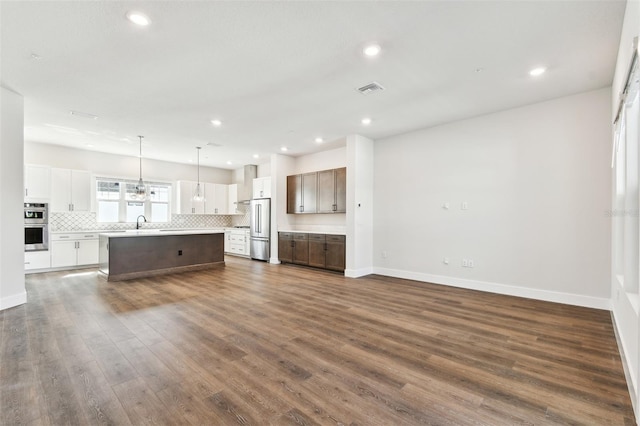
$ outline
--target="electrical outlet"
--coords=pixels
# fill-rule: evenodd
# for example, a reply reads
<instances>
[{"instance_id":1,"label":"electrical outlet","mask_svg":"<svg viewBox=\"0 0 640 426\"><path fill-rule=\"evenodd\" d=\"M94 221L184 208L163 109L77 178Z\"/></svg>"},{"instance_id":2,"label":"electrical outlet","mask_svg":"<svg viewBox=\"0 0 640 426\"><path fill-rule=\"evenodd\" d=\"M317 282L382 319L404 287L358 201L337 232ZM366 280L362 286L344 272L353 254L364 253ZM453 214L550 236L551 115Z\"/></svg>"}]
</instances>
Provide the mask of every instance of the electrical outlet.
<instances>
[{"instance_id":1,"label":"electrical outlet","mask_svg":"<svg viewBox=\"0 0 640 426\"><path fill-rule=\"evenodd\" d=\"M461 210L468 210L468 202L465 201L461 203Z\"/></svg>"},{"instance_id":2,"label":"electrical outlet","mask_svg":"<svg viewBox=\"0 0 640 426\"><path fill-rule=\"evenodd\" d=\"M471 259L469 259L468 262L468 266L469 268L473 268L474 266L474 261Z\"/></svg>"},{"instance_id":3,"label":"electrical outlet","mask_svg":"<svg viewBox=\"0 0 640 426\"><path fill-rule=\"evenodd\" d=\"M445 265L449 265L450 261L451 260L447 257L446 256L443 260L443 262Z\"/></svg>"},{"instance_id":4,"label":"electrical outlet","mask_svg":"<svg viewBox=\"0 0 640 426\"><path fill-rule=\"evenodd\" d=\"M468 264L468 260L466 259L462 259L462 267L466 267L470 266Z\"/></svg>"}]
</instances>

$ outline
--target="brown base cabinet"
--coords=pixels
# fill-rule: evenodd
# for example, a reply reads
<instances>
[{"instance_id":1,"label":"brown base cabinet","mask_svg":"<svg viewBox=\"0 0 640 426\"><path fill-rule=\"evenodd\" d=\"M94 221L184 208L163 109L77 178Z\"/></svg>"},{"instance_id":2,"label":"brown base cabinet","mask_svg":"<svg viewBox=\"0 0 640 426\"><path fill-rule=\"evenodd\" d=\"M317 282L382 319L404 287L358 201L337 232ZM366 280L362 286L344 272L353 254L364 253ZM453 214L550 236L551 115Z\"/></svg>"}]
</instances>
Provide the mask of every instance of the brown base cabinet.
<instances>
[{"instance_id":1,"label":"brown base cabinet","mask_svg":"<svg viewBox=\"0 0 640 426\"><path fill-rule=\"evenodd\" d=\"M325 268L327 269L339 271L344 271L346 266L345 259L345 235L326 235Z\"/></svg>"},{"instance_id":2,"label":"brown base cabinet","mask_svg":"<svg viewBox=\"0 0 640 426\"><path fill-rule=\"evenodd\" d=\"M345 235L339 235L313 234L302 233L280 232L278 242L279 258L282 263L292 263L343 272L345 268Z\"/></svg>"}]
</instances>

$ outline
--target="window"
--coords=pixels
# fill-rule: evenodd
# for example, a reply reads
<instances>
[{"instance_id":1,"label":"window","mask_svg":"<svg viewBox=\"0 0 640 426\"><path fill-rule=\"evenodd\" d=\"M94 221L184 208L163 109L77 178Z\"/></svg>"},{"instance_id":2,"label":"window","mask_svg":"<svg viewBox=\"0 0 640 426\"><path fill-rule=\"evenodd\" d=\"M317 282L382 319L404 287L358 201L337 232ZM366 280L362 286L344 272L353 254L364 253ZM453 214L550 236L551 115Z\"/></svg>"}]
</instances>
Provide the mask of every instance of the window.
<instances>
[{"instance_id":1,"label":"window","mask_svg":"<svg viewBox=\"0 0 640 426\"><path fill-rule=\"evenodd\" d=\"M139 215L144 215L149 222L161 223L170 221L170 205L171 185L162 183L146 182L150 194L147 200L141 201L132 197L137 182L104 178L96 178L97 222L102 223L135 222Z\"/></svg>"}]
</instances>

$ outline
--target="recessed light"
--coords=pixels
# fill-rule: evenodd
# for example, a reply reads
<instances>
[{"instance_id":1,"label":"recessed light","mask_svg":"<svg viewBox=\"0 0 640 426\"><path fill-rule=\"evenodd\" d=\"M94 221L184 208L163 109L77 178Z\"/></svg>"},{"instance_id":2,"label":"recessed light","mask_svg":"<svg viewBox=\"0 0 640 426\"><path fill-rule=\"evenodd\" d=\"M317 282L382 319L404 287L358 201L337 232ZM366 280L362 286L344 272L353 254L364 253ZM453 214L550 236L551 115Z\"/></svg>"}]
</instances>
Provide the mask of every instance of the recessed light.
<instances>
[{"instance_id":1,"label":"recessed light","mask_svg":"<svg viewBox=\"0 0 640 426\"><path fill-rule=\"evenodd\" d=\"M131 11L126 14L127 19L131 22L137 25L142 26L148 26L151 22L149 18L145 15L139 12L133 11Z\"/></svg>"},{"instance_id":2,"label":"recessed light","mask_svg":"<svg viewBox=\"0 0 640 426\"><path fill-rule=\"evenodd\" d=\"M280 150L284 152L288 151L288 148L285 146L281 147Z\"/></svg>"},{"instance_id":3,"label":"recessed light","mask_svg":"<svg viewBox=\"0 0 640 426\"><path fill-rule=\"evenodd\" d=\"M259 159L259 154L253 154L253 158L257 159L258 157Z\"/></svg>"},{"instance_id":4,"label":"recessed light","mask_svg":"<svg viewBox=\"0 0 640 426\"><path fill-rule=\"evenodd\" d=\"M220 120L216 119L212 120L211 119L211 124L216 127L220 127L222 124L222 122Z\"/></svg>"},{"instance_id":5,"label":"recessed light","mask_svg":"<svg viewBox=\"0 0 640 426\"><path fill-rule=\"evenodd\" d=\"M86 144L86 146L90 148L94 147L94 145L90 144Z\"/></svg>"},{"instance_id":6,"label":"recessed light","mask_svg":"<svg viewBox=\"0 0 640 426\"><path fill-rule=\"evenodd\" d=\"M323 138L319 137L316 137L315 140L316 143L322 143L324 142Z\"/></svg>"},{"instance_id":7,"label":"recessed light","mask_svg":"<svg viewBox=\"0 0 640 426\"><path fill-rule=\"evenodd\" d=\"M381 51L381 47L377 44L370 44L363 49L363 53L367 56L369 57L373 57L377 56L380 52Z\"/></svg>"},{"instance_id":8,"label":"recessed light","mask_svg":"<svg viewBox=\"0 0 640 426\"><path fill-rule=\"evenodd\" d=\"M362 125L370 125L372 121L372 119L368 117L366 117L361 120Z\"/></svg>"},{"instance_id":9,"label":"recessed light","mask_svg":"<svg viewBox=\"0 0 640 426\"><path fill-rule=\"evenodd\" d=\"M39 60L43 58L39 55L35 53L31 53L30 58L33 60Z\"/></svg>"},{"instance_id":10,"label":"recessed light","mask_svg":"<svg viewBox=\"0 0 640 426\"><path fill-rule=\"evenodd\" d=\"M530 71L529 72L530 76L536 77L541 75L545 73L546 72L546 68L544 67L538 67L536 68L535 68Z\"/></svg>"},{"instance_id":11,"label":"recessed light","mask_svg":"<svg viewBox=\"0 0 640 426\"><path fill-rule=\"evenodd\" d=\"M232 161L227 161L226 164L228 165L232 165Z\"/></svg>"}]
</instances>

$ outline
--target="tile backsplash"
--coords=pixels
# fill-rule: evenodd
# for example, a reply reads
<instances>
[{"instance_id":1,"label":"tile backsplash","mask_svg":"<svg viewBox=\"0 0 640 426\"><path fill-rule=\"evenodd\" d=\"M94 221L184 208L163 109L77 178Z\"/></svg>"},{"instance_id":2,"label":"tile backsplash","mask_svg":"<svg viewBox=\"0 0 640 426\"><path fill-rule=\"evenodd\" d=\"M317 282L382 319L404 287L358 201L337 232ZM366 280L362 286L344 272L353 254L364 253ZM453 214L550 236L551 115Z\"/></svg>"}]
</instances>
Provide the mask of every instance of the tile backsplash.
<instances>
[{"instance_id":1,"label":"tile backsplash","mask_svg":"<svg viewBox=\"0 0 640 426\"><path fill-rule=\"evenodd\" d=\"M95 212L67 212L63 213L50 213L49 221L50 231L74 231L97 230L122 230L135 228L135 224L131 223L97 223ZM248 215L243 216L217 215L189 215L173 214L169 223L142 223L141 227L145 229L190 228L208 228L229 227L235 225L244 225L243 221L246 216L246 224L249 225L249 220Z\"/></svg>"}]
</instances>

